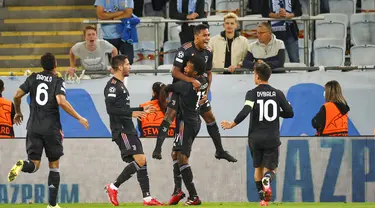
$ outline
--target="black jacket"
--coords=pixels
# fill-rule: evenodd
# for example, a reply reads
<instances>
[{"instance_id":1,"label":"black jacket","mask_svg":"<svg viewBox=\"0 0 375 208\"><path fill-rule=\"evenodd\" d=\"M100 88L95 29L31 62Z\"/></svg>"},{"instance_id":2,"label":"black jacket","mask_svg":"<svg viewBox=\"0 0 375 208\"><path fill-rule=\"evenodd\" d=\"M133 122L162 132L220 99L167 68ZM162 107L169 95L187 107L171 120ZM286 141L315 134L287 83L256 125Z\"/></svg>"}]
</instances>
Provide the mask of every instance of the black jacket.
<instances>
[{"instance_id":1,"label":"black jacket","mask_svg":"<svg viewBox=\"0 0 375 208\"><path fill-rule=\"evenodd\" d=\"M177 0L170 0L169 3L169 15L171 19L183 20L187 20L186 16L188 15L188 6L189 0L182 0L183 5L182 6L182 13L179 13L177 9ZM205 13L204 8L205 4L205 0L197 0L196 3L196 7L195 12L199 14L200 15L196 19L205 18Z\"/></svg>"}]
</instances>

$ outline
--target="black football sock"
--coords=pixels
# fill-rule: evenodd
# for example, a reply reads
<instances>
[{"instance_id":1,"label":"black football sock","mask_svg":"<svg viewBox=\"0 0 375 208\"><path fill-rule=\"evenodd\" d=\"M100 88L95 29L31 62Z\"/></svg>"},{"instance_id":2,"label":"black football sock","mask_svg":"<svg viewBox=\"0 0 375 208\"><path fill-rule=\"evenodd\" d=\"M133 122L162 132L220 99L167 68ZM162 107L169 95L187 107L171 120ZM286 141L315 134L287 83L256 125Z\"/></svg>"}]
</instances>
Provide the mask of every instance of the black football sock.
<instances>
[{"instance_id":1,"label":"black football sock","mask_svg":"<svg viewBox=\"0 0 375 208\"><path fill-rule=\"evenodd\" d=\"M133 162L132 162L124 168L124 169L113 184L118 188L119 188L121 184L122 184L126 181L131 178L133 174L137 172L140 168L138 165L134 160Z\"/></svg>"},{"instance_id":2,"label":"black football sock","mask_svg":"<svg viewBox=\"0 0 375 208\"><path fill-rule=\"evenodd\" d=\"M270 183L274 180L276 175L275 174L273 171L269 171L265 173L264 176L264 177L268 177L270 179Z\"/></svg>"},{"instance_id":3,"label":"black football sock","mask_svg":"<svg viewBox=\"0 0 375 208\"><path fill-rule=\"evenodd\" d=\"M182 187L182 179L180 169L180 167L176 159L175 161L174 159L173 164L173 169L174 181L175 185L174 192L172 193L176 194L180 192Z\"/></svg>"},{"instance_id":4,"label":"black football sock","mask_svg":"<svg viewBox=\"0 0 375 208\"><path fill-rule=\"evenodd\" d=\"M156 145L156 149L161 150L163 143L165 139L168 135L168 131L171 123L169 121L165 120L164 119L160 126L158 130L158 133Z\"/></svg>"},{"instance_id":5,"label":"black football sock","mask_svg":"<svg viewBox=\"0 0 375 208\"><path fill-rule=\"evenodd\" d=\"M255 181L256 187L258 192L262 191L263 187L262 186L262 182L260 181Z\"/></svg>"},{"instance_id":6,"label":"black football sock","mask_svg":"<svg viewBox=\"0 0 375 208\"><path fill-rule=\"evenodd\" d=\"M207 125L207 130L209 134L212 139L213 142L216 149L216 152L220 152L224 151L222 144L221 137L218 126L217 125L216 121L213 122Z\"/></svg>"},{"instance_id":7,"label":"black football sock","mask_svg":"<svg viewBox=\"0 0 375 208\"><path fill-rule=\"evenodd\" d=\"M49 174L48 178L49 194L49 205L54 206L56 206L57 201L57 197L59 188L60 180L60 176L59 169L55 168L51 168Z\"/></svg>"},{"instance_id":8,"label":"black football sock","mask_svg":"<svg viewBox=\"0 0 375 208\"><path fill-rule=\"evenodd\" d=\"M36 172L36 167L34 163L30 160L24 160L23 162L23 166L21 171L23 172L30 173Z\"/></svg>"},{"instance_id":9,"label":"black football sock","mask_svg":"<svg viewBox=\"0 0 375 208\"><path fill-rule=\"evenodd\" d=\"M143 196L143 198L150 196L150 189L149 178L147 169L147 165L142 166L137 172L137 179L141 188Z\"/></svg>"},{"instance_id":10,"label":"black football sock","mask_svg":"<svg viewBox=\"0 0 375 208\"><path fill-rule=\"evenodd\" d=\"M180 166L180 170L182 177L182 178L187 189L189 193L189 197L192 198L197 196L197 194L194 183L193 182L193 174L189 165L190 164L185 164Z\"/></svg>"}]
</instances>

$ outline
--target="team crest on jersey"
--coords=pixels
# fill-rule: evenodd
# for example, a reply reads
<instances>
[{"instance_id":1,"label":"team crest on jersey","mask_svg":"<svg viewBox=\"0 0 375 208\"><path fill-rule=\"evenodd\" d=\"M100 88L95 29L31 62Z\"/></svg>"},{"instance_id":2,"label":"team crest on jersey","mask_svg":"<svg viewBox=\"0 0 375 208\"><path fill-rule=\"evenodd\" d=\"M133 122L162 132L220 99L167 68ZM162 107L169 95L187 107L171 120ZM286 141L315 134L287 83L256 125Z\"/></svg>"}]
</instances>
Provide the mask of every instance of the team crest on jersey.
<instances>
[{"instance_id":1,"label":"team crest on jersey","mask_svg":"<svg viewBox=\"0 0 375 208\"><path fill-rule=\"evenodd\" d=\"M189 43L186 43L182 46L185 50L192 47L192 42L187 42Z\"/></svg>"}]
</instances>

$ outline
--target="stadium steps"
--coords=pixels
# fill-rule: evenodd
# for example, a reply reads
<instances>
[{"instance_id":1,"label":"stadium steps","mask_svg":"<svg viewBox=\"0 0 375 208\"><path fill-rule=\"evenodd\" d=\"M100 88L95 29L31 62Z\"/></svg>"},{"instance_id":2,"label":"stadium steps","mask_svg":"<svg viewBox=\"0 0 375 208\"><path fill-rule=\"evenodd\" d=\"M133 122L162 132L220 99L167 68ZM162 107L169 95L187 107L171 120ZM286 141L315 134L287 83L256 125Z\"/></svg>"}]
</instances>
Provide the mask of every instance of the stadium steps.
<instances>
[{"instance_id":1,"label":"stadium steps","mask_svg":"<svg viewBox=\"0 0 375 208\"><path fill-rule=\"evenodd\" d=\"M41 71L40 64L40 56L47 52L51 52L55 54L57 58L58 66L65 69L69 66L69 51L72 45L79 41L83 40L82 30L85 26L82 22L86 19L96 20L95 9L93 5L94 0L57 0L53 1L47 0L30 1L20 0L5 0L5 8L0 8L0 72L3 74L11 71L19 73L28 69L37 70Z\"/></svg>"},{"instance_id":2,"label":"stadium steps","mask_svg":"<svg viewBox=\"0 0 375 208\"><path fill-rule=\"evenodd\" d=\"M80 5L94 5L95 0L5 0L5 7L14 6L54 6L58 5L61 6Z\"/></svg>"}]
</instances>

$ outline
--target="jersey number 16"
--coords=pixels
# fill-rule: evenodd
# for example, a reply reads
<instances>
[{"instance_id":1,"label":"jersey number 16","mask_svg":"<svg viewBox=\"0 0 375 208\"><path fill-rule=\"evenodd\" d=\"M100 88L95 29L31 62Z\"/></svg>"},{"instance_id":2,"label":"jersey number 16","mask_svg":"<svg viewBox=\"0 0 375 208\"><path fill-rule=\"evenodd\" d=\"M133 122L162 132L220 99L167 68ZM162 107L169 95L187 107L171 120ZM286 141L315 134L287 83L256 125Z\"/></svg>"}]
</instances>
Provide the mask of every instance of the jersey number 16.
<instances>
[{"instance_id":1,"label":"jersey number 16","mask_svg":"<svg viewBox=\"0 0 375 208\"><path fill-rule=\"evenodd\" d=\"M277 103L273 100L267 100L265 103L264 100L257 100L257 104L259 104L259 121L263 121L264 119L269 122L271 122L275 120L277 116ZM272 107L272 116L268 115L270 114L269 109L269 105L273 106Z\"/></svg>"}]
</instances>

